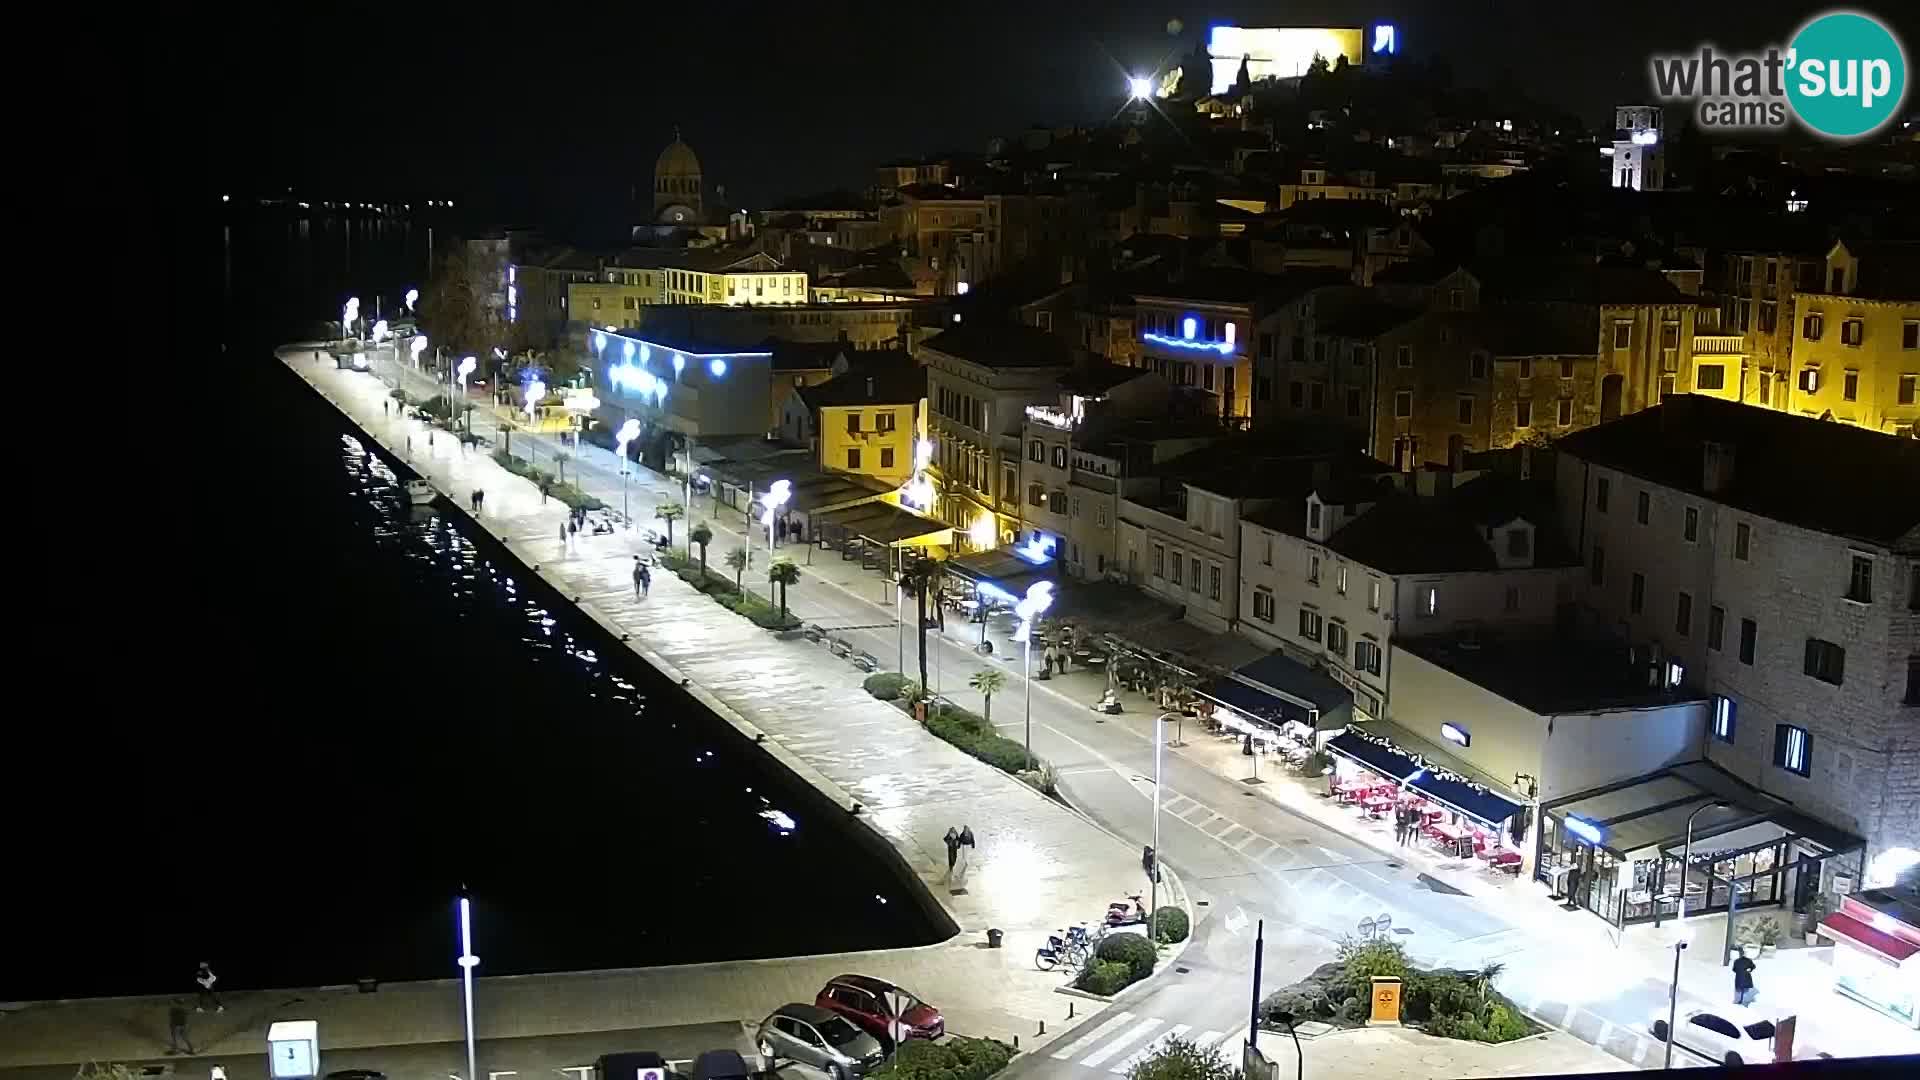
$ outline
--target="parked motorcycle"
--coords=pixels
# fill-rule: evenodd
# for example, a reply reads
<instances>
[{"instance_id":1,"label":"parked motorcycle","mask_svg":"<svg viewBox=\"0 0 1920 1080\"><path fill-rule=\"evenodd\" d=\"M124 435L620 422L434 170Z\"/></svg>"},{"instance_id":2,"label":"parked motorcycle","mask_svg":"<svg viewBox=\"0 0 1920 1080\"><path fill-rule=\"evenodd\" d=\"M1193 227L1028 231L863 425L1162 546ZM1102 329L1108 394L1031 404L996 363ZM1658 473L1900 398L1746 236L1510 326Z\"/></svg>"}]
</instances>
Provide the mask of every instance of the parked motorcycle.
<instances>
[{"instance_id":1,"label":"parked motorcycle","mask_svg":"<svg viewBox=\"0 0 1920 1080\"><path fill-rule=\"evenodd\" d=\"M1104 926L1113 927L1147 923L1148 915L1140 895L1131 895L1126 899L1132 903L1124 901L1110 903L1104 919Z\"/></svg>"}]
</instances>

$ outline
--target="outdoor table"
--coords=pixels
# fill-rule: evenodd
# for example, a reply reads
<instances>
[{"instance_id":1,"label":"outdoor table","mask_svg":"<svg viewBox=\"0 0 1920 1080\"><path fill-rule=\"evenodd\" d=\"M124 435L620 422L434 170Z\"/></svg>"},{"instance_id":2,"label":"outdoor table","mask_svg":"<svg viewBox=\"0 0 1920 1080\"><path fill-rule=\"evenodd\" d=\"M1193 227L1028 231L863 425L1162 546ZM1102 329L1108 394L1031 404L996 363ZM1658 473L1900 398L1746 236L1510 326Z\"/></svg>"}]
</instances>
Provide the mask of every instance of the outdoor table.
<instances>
[{"instance_id":1,"label":"outdoor table","mask_svg":"<svg viewBox=\"0 0 1920 1080\"><path fill-rule=\"evenodd\" d=\"M1440 823L1430 826L1430 833L1441 842L1441 847L1451 847L1456 855L1469 858L1471 851L1471 840L1466 830L1458 826Z\"/></svg>"}]
</instances>

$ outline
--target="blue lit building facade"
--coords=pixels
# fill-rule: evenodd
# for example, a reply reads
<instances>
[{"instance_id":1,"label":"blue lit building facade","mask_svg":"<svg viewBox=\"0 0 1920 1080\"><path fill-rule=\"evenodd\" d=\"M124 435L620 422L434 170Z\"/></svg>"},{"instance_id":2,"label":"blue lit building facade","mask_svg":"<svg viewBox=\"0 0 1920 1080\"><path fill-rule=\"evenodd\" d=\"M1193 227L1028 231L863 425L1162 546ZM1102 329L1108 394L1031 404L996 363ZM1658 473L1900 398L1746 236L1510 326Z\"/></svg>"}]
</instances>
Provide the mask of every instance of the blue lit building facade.
<instances>
[{"instance_id":1,"label":"blue lit building facade","mask_svg":"<svg viewBox=\"0 0 1920 1080\"><path fill-rule=\"evenodd\" d=\"M1220 418L1245 422L1251 417L1252 387L1251 337L1255 318L1253 299L1209 298L1136 295L1137 365L1157 372L1175 387L1194 387L1213 395Z\"/></svg>"}]
</instances>

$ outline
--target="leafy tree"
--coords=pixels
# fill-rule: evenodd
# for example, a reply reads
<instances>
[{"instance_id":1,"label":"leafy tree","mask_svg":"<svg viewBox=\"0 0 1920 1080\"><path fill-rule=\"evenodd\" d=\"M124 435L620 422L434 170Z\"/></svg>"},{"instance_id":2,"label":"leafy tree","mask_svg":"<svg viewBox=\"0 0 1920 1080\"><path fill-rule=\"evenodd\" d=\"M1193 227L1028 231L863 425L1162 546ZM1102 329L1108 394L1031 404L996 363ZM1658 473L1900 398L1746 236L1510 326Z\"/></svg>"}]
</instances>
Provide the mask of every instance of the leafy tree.
<instances>
[{"instance_id":1,"label":"leafy tree","mask_svg":"<svg viewBox=\"0 0 1920 1080\"><path fill-rule=\"evenodd\" d=\"M1154 1052L1136 1064L1128 1073L1129 1080L1244 1080L1241 1069L1230 1064L1224 1055L1211 1048L1202 1048L1185 1038L1171 1038Z\"/></svg>"},{"instance_id":2,"label":"leafy tree","mask_svg":"<svg viewBox=\"0 0 1920 1080\"><path fill-rule=\"evenodd\" d=\"M744 570L748 565L749 560L747 550L741 546L730 549L725 557L725 564L735 572L736 591L742 590L741 578Z\"/></svg>"},{"instance_id":3,"label":"leafy tree","mask_svg":"<svg viewBox=\"0 0 1920 1080\"><path fill-rule=\"evenodd\" d=\"M701 521L692 527L688 535L689 542L699 547L699 558L702 581L707 579L707 560L708 546L713 538L713 531L707 522Z\"/></svg>"},{"instance_id":4,"label":"leafy tree","mask_svg":"<svg viewBox=\"0 0 1920 1080\"><path fill-rule=\"evenodd\" d=\"M673 542L673 522L685 515L685 509L679 502L663 501L656 506L656 517L665 522L667 531L667 542L670 547Z\"/></svg>"},{"instance_id":5,"label":"leafy tree","mask_svg":"<svg viewBox=\"0 0 1920 1080\"><path fill-rule=\"evenodd\" d=\"M791 559L781 558L772 564L769 571L769 581L779 587L779 599L781 616L783 622L788 618L787 599L788 586L797 582L801 576L800 568Z\"/></svg>"},{"instance_id":6,"label":"leafy tree","mask_svg":"<svg viewBox=\"0 0 1920 1080\"><path fill-rule=\"evenodd\" d=\"M984 703L983 713L986 720L991 724L991 701L993 696L1005 687L1007 677L1003 672L993 669L984 669L974 673L969 680L969 686L983 695Z\"/></svg>"},{"instance_id":7,"label":"leafy tree","mask_svg":"<svg viewBox=\"0 0 1920 1080\"><path fill-rule=\"evenodd\" d=\"M505 343L506 329L488 306L488 275L483 264L462 246L444 257L423 291L420 306L420 323L432 343L456 355L467 353L490 358L492 349Z\"/></svg>"}]
</instances>

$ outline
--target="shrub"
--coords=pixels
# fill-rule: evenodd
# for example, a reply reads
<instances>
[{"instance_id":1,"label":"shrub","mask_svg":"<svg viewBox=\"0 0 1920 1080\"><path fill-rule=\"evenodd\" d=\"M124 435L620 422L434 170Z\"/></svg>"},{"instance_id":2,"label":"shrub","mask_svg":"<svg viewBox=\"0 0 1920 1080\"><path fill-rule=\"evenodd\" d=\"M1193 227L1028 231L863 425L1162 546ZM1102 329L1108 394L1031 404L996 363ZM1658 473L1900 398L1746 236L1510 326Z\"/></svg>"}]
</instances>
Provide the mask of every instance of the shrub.
<instances>
[{"instance_id":1,"label":"shrub","mask_svg":"<svg viewBox=\"0 0 1920 1080\"><path fill-rule=\"evenodd\" d=\"M1129 1080L1243 1080L1242 1070L1229 1062L1229 1056L1210 1048L1203 1049L1185 1038L1171 1038L1135 1065L1128 1073Z\"/></svg>"},{"instance_id":2,"label":"shrub","mask_svg":"<svg viewBox=\"0 0 1920 1080\"><path fill-rule=\"evenodd\" d=\"M910 1040L901 1045L894 1056L867 1076L883 1080L985 1080L1005 1067L1012 1057L1012 1048L995 1040L955 1036L939 1043L922 1040Z\"/></svg>"},{"instance_id":3,"label":"shrub","mask_svg":"<svg viewBox=\"0 0 1920 1080\"><path fill-rule=\"evenodd\" d=\"M1360 942L1344 937L1339 944L1338 955L1343 965L1346 979L1362 986L1369 986L1371 977L1382 976L1405 978L1407 963L1403 947L1397 941L1379 940Z\"/></svg>"},{"instance_id":4,"label":"shrub","mask_svg":"<svg viewBox=\"0 0 1920 1080\"><path fill-rule=\"evenodd\" d=\"M1155 940L1165 943L1177 943L1186 939L1190 932L1190 921L1186 912L1180 907L1160 907L1154 914L1153 927Z\"/></svg>"},{"instance_id":5,"label":"shrub","mask_svg":"<svg viewBox=\"0 0 1920 1080\"><path fill-rule=\"evenodd\" d=\"M1339 1012L1340 1019L1350 1024L1363 1024L1367 1022L1369 1016L1368 999L1357 996L1349 996L1342 1002Z\"/></svg>"},{"instance_id":6,"label":"shrub","mask_svg":"<svg viewBox=\"0 0 1920 1080\"><path fill-rule=\"evenodd\" d=\"M1101 941L1096 951L1096 957L1101 960L1122 962L1128 964L1132 972L1132 981L1144 979L1153 971L1157 958L1157 951L1153 944L1143 936L1130 933L1111 933Z\"/></svg>"},{"instance_id":7,"label":"shrub","mask_svg":"<svg viewBox=\"0 0 1920 1080\"><path fill-rule=\"evenodd\" d=\"M1053 796L1057 789L1057 771L1050 765L1040 763L1037 768L1019 773L1020 777L1044 795Z\"/></svg>"},{"instance_id":8,"label":"shrub","mask_svg":"<svg viewBox=\"0 0 1920 1080\"><path fill-rule=\"evenodd\" d=\"M1017 774L1029 770L1039 764L1038 759L1028 755L1023 744L1001 736L977 714L956 707L948 706L936 709L929 714L926 726L930 732L968 754L1008 773Z\"/></svg>"},{"instance_id":9,"label":"shrub","mask_svg":"<svg viewBox=\"0 0 1920 1080\"><path fill-rule=\"evenodd\" d=\"M1265 1011L1268 1017L1283 1011L1298 1019L1329 1019L1334 1016L1335 1006L1324 990L1310 982L1279 991L1269 998L1265 1005Z\"/></svg>"},{"instance_id":10,"label":"shrub","mask_svg":"<svg viewBox=\"0 0 1920 1080\"><path fill-rule=\"evenodd\" d=\"M1117 961L1096 961L1082 969L1074 984L1077 988L1103 996L1111 996L1135 981L1129 964Z\"/></svg>"},{"instance_id":11,"label":"shrub","mask_svg":"<svg viewBox=\"0 0 1920 1080\"><path fill-rule=\"evenodd\" d=\"M1307 755L1295 769L1295 774L1304 777L1318 777L1323 775L1325 770L1331 763L1331 757L1323 750L1315 750Z\"/></svg>"},{"instance_id":12,"label":"shrub","mask_svg":"<svg viewBox=\"0 0 1920 1080\"><path fill-rule=\"evenodd\" d=\"M868 676L863 683L863 688L872 696L883 701L892 701L901 697L906 677L900 673L890 672L881 672Z\"/></svg>"}]
</instances>

